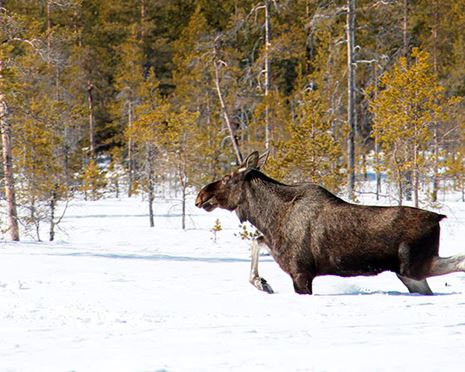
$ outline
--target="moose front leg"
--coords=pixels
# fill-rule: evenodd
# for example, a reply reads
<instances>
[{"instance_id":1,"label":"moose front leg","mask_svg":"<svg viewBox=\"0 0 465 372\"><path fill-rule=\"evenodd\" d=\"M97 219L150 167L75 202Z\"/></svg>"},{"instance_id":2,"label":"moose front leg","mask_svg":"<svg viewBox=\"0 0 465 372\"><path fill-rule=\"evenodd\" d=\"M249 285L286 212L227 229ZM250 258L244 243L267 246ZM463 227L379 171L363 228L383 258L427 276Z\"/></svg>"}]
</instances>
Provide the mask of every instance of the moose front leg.
<instances>
[{"instance_id":1,"label":"moose front leg","mask_svg":"<svg viewBox=\"0 0 465 372\"><path fill-rule=\"evenodd\" d=\"M249 279L250 283L258 289L265 292L270 293L268 294L274 293L271 287L264 278L260 277L258 271L259 254L262 247L266 247L263 236L261 236L252 241L251 262L251 269Z\"/></svg>"}]
</instances>

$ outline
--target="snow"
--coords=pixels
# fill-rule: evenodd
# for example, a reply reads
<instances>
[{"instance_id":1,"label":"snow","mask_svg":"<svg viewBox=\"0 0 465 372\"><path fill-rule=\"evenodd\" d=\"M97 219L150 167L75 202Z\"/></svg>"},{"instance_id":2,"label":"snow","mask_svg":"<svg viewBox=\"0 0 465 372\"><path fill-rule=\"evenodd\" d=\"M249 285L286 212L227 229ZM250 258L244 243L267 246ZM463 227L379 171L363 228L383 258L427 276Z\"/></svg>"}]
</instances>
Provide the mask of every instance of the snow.
<instances>
[{"instance_id":1,"label":"snow","mask_svg":"<svg viewBox=\"0 0 465 372\"><path fill-rule=\"evenodd\" d=\"M148 227L147 205L141 199L106 199L94 202L76 201L70 206L58 232L56 242L35 242L30 238L18 243L3 241L0 245L0 371L349 371L436 370L463 371L465 336L465 273L428 279L436 296L410 295L393 273L384 273L375 277L320 277L315 280L313 297L295 295L290 280L268 256L261 256L260 274L269 281L276 293L271 295L257 291L248 281L250 261L248 243L237 237L239 223L235 214L219 210L209 213L197 209L190 203L187 232L181 230L178 209L172 201L157 201L155 228ZM445 256L465 251L465 205L451 198L441 211L449 216L442 224L441 254ZM215 244L211 230L218 217L223 228Z\"/></svg>"}]
</instances>

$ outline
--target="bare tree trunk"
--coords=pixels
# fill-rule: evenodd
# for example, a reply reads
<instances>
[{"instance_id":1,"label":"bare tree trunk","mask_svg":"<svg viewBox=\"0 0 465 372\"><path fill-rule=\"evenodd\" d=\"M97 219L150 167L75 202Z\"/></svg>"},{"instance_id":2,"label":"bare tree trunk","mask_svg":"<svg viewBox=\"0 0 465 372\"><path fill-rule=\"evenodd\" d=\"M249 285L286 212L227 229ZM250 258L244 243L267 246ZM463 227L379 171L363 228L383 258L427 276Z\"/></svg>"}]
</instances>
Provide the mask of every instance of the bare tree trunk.
<instances>
[{"instance_id":1,"label":"bare tree trunk","mask_svg":"<svg viewBox=\"0 0 465 372\"><path fill-rule=\"evenodd\" d=\"M0 126L2 141L3 169L4 175L5 195L7 203L8 235L10 239L14 241L20 241L19 234L18 221L15 196L14 180L13 171L12 156L11 133L11 128L6 118L7 110L3 95L0 91ZM0 72L2 71L3 61L0 60Z\"/></svg>"},{"instance_id":2,"label":"bare tree trunk","mask_svg":"<svg viewBox=\"0 0 465 372\"><path fill-rule=\"evenodd\" d=\"M438 198L439 180L439 124L436 120L433 123L433 183L432 188L433 188L431 197L433 202L436 202ZM434 0L434 21L432 30L433 42L433 50L432 54L433 62L433 70L435 75L438 75L437 54L438 39L439 17L439 8L437 0Z\"/></svg>"},{"instance_id":3,"label":"bare tree trunk","mask_svg":"<svg viewBox=\"0 0 465 372\"><path fill-rule=\"evenodd\" d=\"M376 200L379 200L381 191L381 183L380 160L380 148L379 139L375 135L374 142L374 159L375 163L376 185ZM374 88L375 86L374 93L374 99L378 98L377 97L378 89L378 84L377 67L376 63L372 63L373 70L373 74Z\"/></svg>"},{"instance_id":4,"label":"bare tree trunk","mask_svg":"<svg viewBox=\"0 0 465 372\"><path fill-rule=\"evenodd\" d=\"M5 194L7 203L8 229L10 239L16 242L20 240L19 236L18 219L17 215L15 193L13 173L12 162L11 133L11 127L3 118L0 123L1 127L3 154ZM0 106L3 106L2 98L0 95ZM0 116L2 116L1 109L0 107Z\"/></svg>"},{"instance_id":5,"label":"bare tree trunk","mask_svg":"<svg viewBox=\"0 0 465 372\"><path fill-rule=\"evenodd\" d=\"M398 168L397 176L398 190L398 205L401 206L402 206L403 202L403 189L402 174Z\"/></svg>"},{"instance_id":6,"label":"bare tree trunk","mask_svg":"<svg viewBox=\"0 0 465 372\"><path fill-rule=\"evenodd\" d=\"M347 104L349 130L347 143L348 159L348 197L352 200L354 199L355 179L355 134L356 130L355 91L355 75L354 54L355 32L355 0L347 0L347 6L348 10L347 15L347 23L346 27L347 37L347 55L348 77L348 106Z\"/></svg>"},{"instance_id":7,"label":"bare tree trunk","mask_svg":"<svg viewBox=\"0 0 465 372\"><path fill-rule=\"evenodd\" d=\"M233 147L238 163L241 164L243 160L242 155L240 151L238 142L236 134L232 127L226 107L224 99L222 93L220 85L219 72L219 65L223 63L223 62L216 59L214 60L215 78L215 83L217 92L221 107L223 116L225 120ZM215 52L216 54L216 49Z\"/></svg>"},{"instance_id":8,"label":"bare tree trunk","mask_svg":"<svg viewBox=\"0 0 465 372\"><path fill-rule=\"evenodd\" d=\"M185 179L184 182L182 184L182 229L185 230L186 226L186 184Z\"/></svg>"},{"instance_id":9,"label":"bare tree trunk","mask_svg":"<svg viewBox=\"0 0 465 372\"><path fill-rule=\"evenodd\" d=\"M154 192L153 185L150 185L149 187L148 194L149 214L149 223L150 227L154 227L154 201L155 197L154 196Z\"/></svg>"},{"instance_id":10,"label":"bare tree trunk","mask_svg":"<svg viewBox=\"0 0 465 372\"><path fill-rule=\"evenodd\" d=\"M47 63L49 67L50 65L50 61L51 41L51 17L50 19L51 13L50 0L46 0L46 16L47 28L46 32L47 36Z\"/></svg>"},{"instance_id":11,"label":"bare tree trunk","mask_svg":"<svg viewBox=\"0 0 465 372\"><path fill-rule=\"evenodd\" d=\"M438 198L439 182L439 142L438 123L434 121L433 134L433 183L432 188L433 188L431 196L433 202L437 202Z\"/></svg>"},{"instance_id":12,"label":"bare tree trunk","mask_svg":"<svg viewBox=\"0 0 465 372\"><path fill-rule=\"evenodd\" d=\"M150 227L154 227L154 210L153 206L155 197L154 194L154 167L153 169L154 155L155 151L154 150L153 145L149 144L147 146L147 162L146 166L147 172L147 180L149 212L149 217Z\"/></svg>"},{"instance_id":13,"label":"bare tree trunk","mask_svg":"<svg viewBox=\"0 0 465 372\"><path fill-rule=\"evenodd\" d=\"M128 184L129 182L128 189L128 197L131 197L133 193L134 171L134 145L133 141L131 137L129 137L128 142ZM130 130L132 127L133 122L132 113L132 105L130 101L128 103L128 129Z\"/></svg>"},{"instance_id":14,"label":"bare tree trunk","mask_svg":"<svg viewBox=\"0 0 465 372\"><path fill-rule=\"evenodd\" d=\"M419 206L419 180L420 174L419 176L418 159L418 148L416 144L415 143L413 150L414 151L413 156L413 168L414 166L413 173L413 181L414 201L414 205L417 209Z\"/></svg>"},{"instance_id":15,"label":"bare tree trunk","mask_svg":"<svg viewBox=\"0 0 465 372\"><path fill-rule=\"evenodd\" d=\"M375 152L375 163L376 171L375 169L376 175L376 200L380 200L381 186L381 174L380 169L379 152L380 154L379 145L379 141L376 137L375 140L374 148Z\"/></svg>"},{"instance_id":16,"label":"bare tree trunk","mask_svg":"<svg viewBox=\"0 0 465 372\"><path fill-rule=\"evenodd\" d=\"M35 227L36 237L37 241L41 242L40 231L40 219L38 215L37 217L36 210L36 201L34 196L32 196L32 198L30 202L30 220L34 226Z\"/></svg>"},{"instance_id":17,"label":"bare tree trunk","mask_svg":"<svg viewBox=\"0 0 465 372\"><path fill-rule=\"evenodd\" d=\"M50 224L49 237L49 241L54 241L55 235L55 215L57 200L57 194L56 190L53 190L51 195L50 202Z\"/></svg>"},{"instance_id":18,"label":"bare tree trunk","mask_svg":"<svg viewBox=\"0 0 465 372\"><path fill-rule=\"evenodd\" d=\"M115 196L118 200L119 198L120 190L119 185L118 176L115 181Z\"/></svg>"},{"instance_id":19,"label":"bare tree trunk","mask_svg":"<svg viewBox=\"0 0 465 372\"><path fill-rule=\"evenodd\" d=\"M270 62L269 49L271 45L270 40L270 0L265 0L265 99L266 103L265 110L265 148L268 150L270 146L271 129L269 119L269 104L268 100L269 96L271 75L270 66Z\"/></svg>"},{"instance_id":20,"label":"bare tree trunk","mask_svg":"<svg viewBox=\"0 0 465 372\"><path fill-rule=\"evenodd\" d=\"M94 109L94 105L93 92L92 94L94 87L93 85L89 80L87 84L88 99L89 121L89 143L90 141L89 147L90 157L91 159L95 159L96 152L95 151L95 144L96 146L95 137L95 128Z\"/></svg>"},{"instance_id":21,"label":"bare tree trunk","mask_svg":"<svg viewBox=\"0 0 465 372\"><path fill-rule=\"evenodd\" d=\"M407 66L409 63L409 45L408 22L408 18L409 14L408 9L408 0L403 0L402 6L403 8L402 31L403 45L402 54L406 60ZM413 176L411 170L407 170L405 173L405 181L404 185L405 189L405 198L408 202L412 200L412 187L413 189L412 180Z\"/></svg>"},{"instance_id":22,"label":"bare tree trunk","mask_svg":"<svg viewBox=\"0 0 465 372\"><path fill-rule=\"evenodd\" d=\"M141 22L140 29L141 30L140 33L142 42L144 41L145 37L145 15L146 11L145 6L145 0L141 0L140 3L140 24Z\"/></svg>"},{"instance_id":23,"label":"bare tree trunk","mask_svg":"<svg viewBox=\"0 0 465 372\"><path fill-rule=\"evenodd\" d=\"M186 194L188 182L187 167L187 157L185 151L184 152L181 156L182 156L182 164L179 170L180 174L180 182L182 190L182 229L185 230L186 226L186 200L187 192Z\"/></svg>"},{"instance_id":24,"label":"bare tree trunk","mask_svg":"<svg viewBox=\"0 0 465 372\"><path fill-rule=\"evenodd\" d=\"M403 193L404 189L403 178L403 173L401 169L401 166L399 161L398 154L397 143L394 147L393 156L393 161L395 165L396 175L396 180L398 188L398 204L400 207L403 203L403 198L404 194Z\"/></svg>"},{"instance_id":25,"label":"bare tree trunk","mask_svg":"<svg viewBox=\"0 0 465 372\"><path fill-rule=\"evenodd\" d=\"M405 58L408 59L409 46L408 33L408 0L404 0L403 3L403 15L402 28L403 44L403 48L402 53Z\"/></svg>"}]
</instances>

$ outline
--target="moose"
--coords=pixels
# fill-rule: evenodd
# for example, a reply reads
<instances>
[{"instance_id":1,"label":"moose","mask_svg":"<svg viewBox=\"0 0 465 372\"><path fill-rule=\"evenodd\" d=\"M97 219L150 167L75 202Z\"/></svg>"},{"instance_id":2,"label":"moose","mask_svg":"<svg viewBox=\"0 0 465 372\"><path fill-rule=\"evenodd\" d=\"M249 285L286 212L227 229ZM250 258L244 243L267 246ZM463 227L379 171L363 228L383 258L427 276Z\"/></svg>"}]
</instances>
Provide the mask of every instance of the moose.
<instances>
[{"instance_id":1,"label":"moose","mask_svg":"<svg viewBox=\"0 0 465 372\"><path fill-rule=\"evenodd\" d=\"M447 216L416 208L404 206L391 207L358 205L346 202L320 186L310 183L287 185L270 178L260 171L267 158L267 153L261 156L254 150L238 169L220 179L205 186L200 190L195 202L196 206L210 212L217 208L235 211L241 222L249 221L263 235L253 243L250 282L260 290L272 293L271 285L258 275L258 256L260 248L266 246L276 263L291 277L295 292L299 294L312 294L312 283L315 277L325 275L348 277L361 275L370 276L386 271L394 272L411 293L433 295L426 278L465 270L465 254L445 258L439 256L440 221Z\"/></svg>"}]
</instances>

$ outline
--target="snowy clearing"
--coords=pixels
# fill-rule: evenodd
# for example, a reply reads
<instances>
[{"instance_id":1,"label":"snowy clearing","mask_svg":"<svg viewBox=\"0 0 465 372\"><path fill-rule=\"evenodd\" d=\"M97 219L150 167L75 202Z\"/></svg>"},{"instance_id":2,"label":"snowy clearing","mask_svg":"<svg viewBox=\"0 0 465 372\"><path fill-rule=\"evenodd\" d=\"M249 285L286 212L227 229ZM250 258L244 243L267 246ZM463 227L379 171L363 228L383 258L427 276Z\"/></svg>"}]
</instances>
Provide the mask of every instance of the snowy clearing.
<instances>
[{"instance_id":1,"label":"snowy clearing","mask_svg":"<svg viewBox=\"0 0 465 372\"><path fill-rule=\"evenodd\" d=\"M0 371L377 371L406 370L440 371L463 371L465 340L465 274L455 274L428 280L436 296L410 295L393 273L384 273L376 277L320 277L315 280L313 296L294 295L291 281L268 256L261 257L260 272L277 293L270 295L259 292L248 283L249 261L248 243L236 237L239 223L235 214L218 210L210 214L197 209L190 203L189 230L181 231L178 211L168 202L156 204L156 228L149 229L145 203L138 199L108 199L95 202L75 202L69 208L54 243L26 240L19 243L2 242L0 250ZM465 204L451 200L441 211L449 216L442 224L441 256L465 252ZM218 217L223 227L215 244L211 230Z\"/></svg>"}]
</instances>

